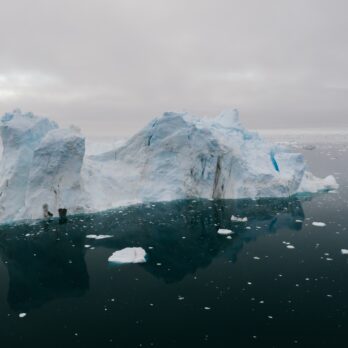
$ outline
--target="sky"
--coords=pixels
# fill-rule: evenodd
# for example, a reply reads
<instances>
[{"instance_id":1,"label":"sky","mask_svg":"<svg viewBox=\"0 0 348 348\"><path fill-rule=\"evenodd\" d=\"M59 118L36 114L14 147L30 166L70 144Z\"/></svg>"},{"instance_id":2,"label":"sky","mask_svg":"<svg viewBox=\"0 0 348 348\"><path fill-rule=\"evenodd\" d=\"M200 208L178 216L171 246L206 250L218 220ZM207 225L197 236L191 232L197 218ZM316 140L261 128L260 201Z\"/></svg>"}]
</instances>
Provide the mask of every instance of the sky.
<instances>
[{"instance_id":1,"label":"sky","mask_svg":"<svg viewBox=\"0 0 348 348\"><path fill-rule=\"evenodd\" d=\"M0 0L0 114L18 108L54 119L62 126L77 124L86 135L105 136L128 136L142 128L145 124L165 111L186 111L198 115L212 117L229 108L239 108L242 123L249 128L312 128L324 127L337 128L348 127L348 1L344 0L103 0Z\"/></svg>"}]
</instances>

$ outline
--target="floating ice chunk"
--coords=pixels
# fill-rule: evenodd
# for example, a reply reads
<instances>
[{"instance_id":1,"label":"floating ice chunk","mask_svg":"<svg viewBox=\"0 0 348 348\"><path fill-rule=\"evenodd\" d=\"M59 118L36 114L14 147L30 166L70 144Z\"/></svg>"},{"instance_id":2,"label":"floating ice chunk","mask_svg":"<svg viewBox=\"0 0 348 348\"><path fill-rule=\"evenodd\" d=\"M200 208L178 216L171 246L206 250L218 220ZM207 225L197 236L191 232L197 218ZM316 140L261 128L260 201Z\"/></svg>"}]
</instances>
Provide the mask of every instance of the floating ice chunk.
<instances>
[{"instance_id":1,"label":"floating ice chunk","mask_svg":"<svg viewBox=\"0 0 348 348\"><path fill-rule=\"evenodd\" d=\"M221 235L229 235L233 233L233 231L228 229L219 229L217 233Z\"/></svg>"},{"instance_id":2,"label":"floating ice chunk","mask_svg":"<svg viewBox=\"0 0 348 348\"><path fill-rule=\"evenodd\" d=\"M292 245L287 245L285 246L289 249L294 249L296 248Z\"/></svg>"},{"instance_id":3,"label":"floating ice chunk","mask_svg":"<svg viewBox=\"0 0 348 348\"><path fill-rule=\"evenodd\" d=\"M28 314L24 313L20 313L19 316L19 318L23 318Z\"/></svg>"},{"instance_id":4,"label":"floating ice chunk","mask_svg":"<svg viewBox=\"0 0 348 348\"><path fill-rule=\"evenodd\" d=\"M98 235L90 234L92 235L87 235L86 238L99 240L102 239L110 238L113 236L111 235Z\"/></svg>"},{"instance_id":5,"label":"floating ice chunk","mask_svg":"<svg viewBox=\"0 0 348 348\"><path fill-rule=\"evenodd\" d=\"M321 222L312 222L312 225L318 227L324 227L327 225L325 223Z\"/></svg>"},{"instance_id":6,"label":"floating ice chunk","mask_svg":"<svg viewBox=\"0 0 348 348\"><path fill-rule=\"evenodd\" d=\"M298 189L299 194L300 193L314 193L318 192L323 191L337 190L339 186L336 181L334 177L330 175L322 179L320 178L315 177L312 173L305 171L300 185Z\"/></svg>"},{"instance_id":7,"label":"floating ice chunk","mask_svg":"<svg viewBox=\"0 0 348 348\"><path fill-rule=\"evenodd\" d=\"M348 249L341 249L341 253L344 255L347 255L348 253Z\"/></svg>"},{"instance_id":8,"label":"floating ice chunk","mask_svg":"<svg viewBox=\"0 0 348 348\"><path fill-rule=\"evenodd\" d=\"M231 221L238 222L247 222L248 220L248 218L246 217L239 217L232 215L231 217Z\"/></svg>"},{"instance_id":9,"label":"floating ice chunk","mask_svg":"<svg viewBox=\"0 0 348 348\"><path fill-rule=\"evenodd\" d=\"M108 260L109 262L120 263L142 263L146 262L146 253L144 249L140 247L128 247L121 250L119 250L115 252L110 256Z\"/></svg>"}]
</instances>

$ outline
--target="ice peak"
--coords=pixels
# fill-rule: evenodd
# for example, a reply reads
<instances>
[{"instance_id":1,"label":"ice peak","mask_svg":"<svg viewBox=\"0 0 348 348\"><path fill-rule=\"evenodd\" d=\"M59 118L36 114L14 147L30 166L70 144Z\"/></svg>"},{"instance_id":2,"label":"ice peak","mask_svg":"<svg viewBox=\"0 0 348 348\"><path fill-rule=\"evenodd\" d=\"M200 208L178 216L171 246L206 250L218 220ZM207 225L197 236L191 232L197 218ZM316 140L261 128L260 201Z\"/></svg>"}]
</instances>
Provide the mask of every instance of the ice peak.
<instances>
[{"instance_id":1,"label":"ice peak","mask_svg":"<svg viewBox=\"0 0 348 348\"><path fill-rule=\"evenodd\" d=\"M162 116L165 117L182 117L187 113L185 112L180 112L170 111L166 111L168 112L164 112Z\"/></svg>"},{"instance_id":2,"label":"ice peak","mask_svg":"<svg viewBox=\"0 0 348 348\"><path fill-rule=\"evenodd\" d=\"M1 118L1 121L4 122L8 122L14 119L22 118L33 119L38 118L31 113L32 112L23 113L20 108L17 108L12 111L13 112L8 112L4 114Z\"/></svg>"},{"instance_id":3,"label":"ice peak","mask_svg":"<svg viewBox=\"0 0 348 348\"><path fill-rule=\"evenodd\" d=\"M241 124L239 118L239 113L238 109L227 109L223 111L222 111L217 118L218 123L222 126L226 128L241 128Z\"/></svg>"}]
</instances>

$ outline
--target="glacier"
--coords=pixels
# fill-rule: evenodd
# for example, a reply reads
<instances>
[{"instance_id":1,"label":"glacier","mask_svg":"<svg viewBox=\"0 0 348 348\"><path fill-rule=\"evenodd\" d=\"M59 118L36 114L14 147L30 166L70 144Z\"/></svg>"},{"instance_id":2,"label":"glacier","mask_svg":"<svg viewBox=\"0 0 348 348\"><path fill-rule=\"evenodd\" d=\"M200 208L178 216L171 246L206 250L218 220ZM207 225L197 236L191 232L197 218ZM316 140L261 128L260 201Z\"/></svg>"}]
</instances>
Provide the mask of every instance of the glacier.
<instances>
[{"instance_id":1,"label":"glacier","mask_svg":"<svg viewBox=\"0 0 348 348\"><path fill-rule=\"evenodd\" d=\"M130 204L191 198L218 199L228 199L276 197L288 197L292 195L337 189L338 185L334 177L317 178L308 169L302 154L293 152L285 146L264 141L256 132L251 132L241 126L237 109L230 109L213 118L198 117L182 112L167 112L152 121L130 139L116 143L105 151L98 150L91 154L86 153L86 139L76 127L62 128L49 119L16 110L3 116L1 120L0 131L3 147L3 152L0 164L0 222L42 218L42 205L47 204L56 217L59 208L67 208L69 214L101 211Z\"/></svg>"}]
</instances>

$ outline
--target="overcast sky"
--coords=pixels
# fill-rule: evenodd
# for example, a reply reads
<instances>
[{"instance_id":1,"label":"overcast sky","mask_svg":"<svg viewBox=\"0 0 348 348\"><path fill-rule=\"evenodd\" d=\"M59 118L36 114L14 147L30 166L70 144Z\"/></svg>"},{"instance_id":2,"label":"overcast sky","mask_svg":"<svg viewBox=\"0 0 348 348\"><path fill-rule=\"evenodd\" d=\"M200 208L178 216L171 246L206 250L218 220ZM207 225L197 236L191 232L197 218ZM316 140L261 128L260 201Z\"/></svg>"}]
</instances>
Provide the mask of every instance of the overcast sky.
<instances>
[{"instance_id":1,"label":"overcast sky","mask_svg":"<svg viewBox=\"0 0 348 348\"><path fill-rule=\"evenodd\" d=\"M167 110L188 111L198 115L212 116L227 108L236 107L240 110L242 122L250 128L339 127L348 126L348 0L210 0L0 0L0 114L18 107L23 110L50 117L62 125L78 124L87 135L111 135L120 136L132 134L154 117Z\"/></svg>"}]
</instances>

